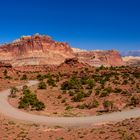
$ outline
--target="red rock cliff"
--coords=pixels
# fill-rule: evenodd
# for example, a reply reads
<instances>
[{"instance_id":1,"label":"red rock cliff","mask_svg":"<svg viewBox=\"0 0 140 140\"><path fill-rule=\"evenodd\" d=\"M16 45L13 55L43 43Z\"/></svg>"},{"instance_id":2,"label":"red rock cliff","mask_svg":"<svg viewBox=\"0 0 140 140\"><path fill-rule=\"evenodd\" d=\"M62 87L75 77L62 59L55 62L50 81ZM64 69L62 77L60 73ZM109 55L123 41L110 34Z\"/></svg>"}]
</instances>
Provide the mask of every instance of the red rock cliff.
<instances>
[{"instance_id":1,"label":"red rock cliff","mask_svg":"<svg viewBox=\"0 0 140 140\"><path fill-rule=\"evenodd\" d=\"M57 42L51 39L51 37L37 34L36 35L30 36L24 36L19 39L14 41L11 43L3 45L0 46L0 62L8 64L12 64L12 66L17 66L36 65L58 65L62 64L66 59L77 58L79 63L80 62L85 63L92 66L98 66L102 65L107 66L119 66L123 65L123 62L119 52L115 51L116 50L102 51L75 51L77 50L71 48L67 43Z\"/></svg>"},{"instance_id":2,"label":"red rock cliff","mask_svg":"<svg viewBox=\"0 0 140 140\"><path fill-rule=\"evenodd\" d=\"M8 62L12 64L14 66L33 65L46 65L44 64L58 65L65 61L66 58L73 58L74 56L73 50L70 47L67 43L63 43L54 41L48 36L43 36L36 34L37 35L29 36L24 36L17 40L9 44L2 45L0 48L0 61L4 62Z\"/></svg>"},{"instance_id":3,"label":"red rock cliff","mask_svg":"<svg viewBox=\"0 0 140 140\"><path fill-rule=\"evenodd\" d=\"M124 63L118 51L113 50L109 50L107 51L89 51L75 52L75 53L78 58L80 62L86 63L92 66L97 66L97 67L102 65L107 66L120 66L124 65Z\"/></svg>"}]
</instances>

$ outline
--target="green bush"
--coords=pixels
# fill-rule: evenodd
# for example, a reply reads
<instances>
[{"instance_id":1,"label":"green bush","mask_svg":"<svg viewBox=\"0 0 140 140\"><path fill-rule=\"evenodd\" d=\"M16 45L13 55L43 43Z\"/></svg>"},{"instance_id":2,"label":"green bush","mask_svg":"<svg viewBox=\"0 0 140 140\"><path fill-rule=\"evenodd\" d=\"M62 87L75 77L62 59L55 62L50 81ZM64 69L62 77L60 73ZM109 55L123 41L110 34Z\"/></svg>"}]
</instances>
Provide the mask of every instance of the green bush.
<instances>
[{"instance_id":1,"label":"green bush","mask_svg":"<svg viewBox=\"0 0 140 140\"><path fill-rule=\"evenodd\" d=\"M28 79L26 74L25 74L19 79L22 80L27 80Z\"/></svg>"},{"instance_id":2,"label":"green bush","mask_svg":"<svg viewBox=\"0 0 140 140\"><path fill-rule=\"evenodd\" d=\"M6 74L5 79L12 79L12 77L7 75Z\"/></svg>"},{"instance_id":3,"label":"green bush","mask_svg":"<svg viewBox=\"0 0 140 140\"><path fill-rule=\"evenodd\" d=\"M122 84L125 85L129 84L128 83L128 80L124 80Z\"/></svg>"},{"instance_id":4,"label":"green bush","mask_svg":"<svg viewBox=\"0 0 140 140\"><path fill-rule=\"evenodd\" d=\"M84 92L80 92L76 94L75 94L73 98L71 99L75 102L79 102L85 97L85 93Z\"/></svg>"},{"instance_id":5,"label":"green bush","mask_svg":"<svg viewBox=\"0 0 140 140\"><path fill-rule=\"evenodd\" d=\"M92 90L90 90L86 93L85 93L84 97L90 97L91 93L92 95Z\"/></svg>"},{"instance_id":6,"label":"green bush","mask_svg":"<svg viewBox=\"0 0 140 140\"><path fill-rule=\"evenodd\" d=\"M82 85L86 85L87 83L88 77L85 76L81 78L80 81Z\"/></svg>"},{"instance_id":7,"label":"green bush","mask_svg":"<svg viewBox=\"0 0 140 140\"><path fill-rule=\"evenodd\" d=\"M69 96L74 96L75 92L71 91L68 92Z\"/></svg>"},{"instance_id":8,"label":"green bush","mask_svg":"<svg viewBox=\"0 0 140 140\"><path fill-rule=\"evenodd\" d=\"M92 102L88 104L83 104L86 106L84 107L90 109L95 108L99 106L99 102L97 100L93 100Z\"/></svg>"},{"instance_id":9,"label":"green bush","mask_svg":"<svg viewBox=\"0 0 140 140\"><path fill-rule=\"evenodd\" d=\"M4 76L7 76L8 71L5 69L3 72Z\"/></svg>"},{"instance_id":10,"label":"green bush","mask_svg":"<svg viewBox=\"0 0 140 140\"><path fill-rule=\"evenodd\" d=\"M140 104L140 97L138 96L132 96L130 100L130 105L136 106L136 105Z\"/></svg>"},{"instance_id":11,"label":"green bush","mask_svg":"<svg viewBox=\"0 0 140 140\"><path fill-rule=\"evenodd\" d=\"M26 95L31 93L32 92L28 89L26 89L23 91L23 95L24 93Z\"/></svg>"},{"instance_id":12,"label":"green bush","mask_svg":"<svg viewBox=\"0 0 140 140\"><path fill-rule=\"evenodd\" d=\"M67 90L74 89L78 89L82 88L82 86L80 82L77 78L73 76L74 77L71 77L69 81L67 81L63 82L61 86L61 90Z\"/></svg>"},{"instance_id":13,"label":"green bush","mask_svg":"<svg viewBox=\"0 0 140 140\"><path fill-rule=\"evenodd\" d=\"M104 90L100 93L100 97L105 97L109 95L109 92L105 90Z\"/></svg>"},{"instance_id":14,"label":"green bush","mask_svg":"<svg viewBox=\"0 0 140 140\"><path fill-rule=\"evenodd\" d=\"M104 108L108 111L111 109L112 109L113 105L113 102L108 100L105 100L103 103Z\"/></svg>"},{"instance_id":15,"label":"green bush","mask_svg":"<svg viewBox=\"0 0 140 140\"><path fill-rule=\"evenodd\" d=\"M87 85L87 89L93 89L93 88L95 85L95 81L91 79L88 79L86 83Z\"/></svg>"},{"instance_id":16,"label":"green bush","mask_svg":"<svg viewBox=\"0 0 140 140\"><path fill-rule=\"evenodd\" d=\"M13 98L17 97L16 96L16 92L19 90L15 87L12 87L10 91L10 95L9 96Z\"/></svg>"},{"instance_id":17,"label":"green bush","mask_svg":"<svg viewBox=\"0 0 140 140\"><path fill-rule=\"evenodd\" d=\"M87 105L85 104L81 104L83 105L77 105L77 108L82 109L88 108L87 107Z\"/></svg>"},{"instance_id":18,"label":"green bush","mask_svg":"<svg viewBox=\"0 0 140 140\"><path fill-rule=\"evenodd\" d=\"M56 86L55 80L51 79L53 78L48 78L47 82L49 86L54 86L52 87Z\"/></svg>"},{"instance_id":19,"label":"green bush","mask_svg":"<svg viewBox=\"0 0 140 140\"><path fill-rule=\"evenodd\" d=\"M70 110L74 107L71 106L68 106L64 109L66 110Z\"/></svg>"},{"instance_id":20,"label":"green bush","mask_svg":"<svg viewBox=\"0 0 140 140\"><path fill-rule=\"evenodd\" d=\"M47 78L47 75L43 75L39 74L38 73L37 78L39 81L42 81Z\"/></svg>"},{"instance_id":21,"label":"green bush","mask_svg":"<svg viewBox=\"0 0 140 140\"><path fill-rule=\"evenodd\" d=\"M38 89L46 89L46 87L47 87L45 82L41 81L38 85Z\"/></svg>"},{"instance_id":22,"label":"green bush","mask_svg":"<svg viewBox=\"0 0 140 140\"><path fill-rule=\"evenodd\" d=\"M39 111L39 110L43 110L45 107L44 103L43 103L36 98L38 97L34 94L28 93L29 94L24 94L24 96L20 98L19 105L18 107L20 108L27 109L28 108Z\"/></svg>"},{"instance_id":23,"label":"green bush","mask_svg":"<svg viewBox=\"0 0 140 140\"><path fill-rule=\"evenodd\" d=\"M101 90L100 88L96 88L95 91L95 95L99 95Z\"/></svg>"},{"instance_id":24,"label":"green bush","mask_svg":"<svg viewBox=\"0 0 140 140\"><path fill-rule=\"evenodd\" d=\"M29 86L25 85L22 87L22 91L24 91L28 89L28 87Z\"/></svg>"},{"instance_id":25,"label":"green bush","mask_svg":"<svg viewBox=\"0 0 140 140\"><path fill-rule=\"evenodd\" d=\"M61 90L69 90L71 88L68 81L66 81L62 83L61 86Z\"/></svg>"},{"instance_id":26,"label":"green bush","mask_svg":"<svg viewBox=\"0 0 140 140\"><path fill-rule=\"evenodd\" d=\"M115 88L114 92L117 93L121 93L122 91L123 90L119 88Z\"/></svg>"}]
</instances>

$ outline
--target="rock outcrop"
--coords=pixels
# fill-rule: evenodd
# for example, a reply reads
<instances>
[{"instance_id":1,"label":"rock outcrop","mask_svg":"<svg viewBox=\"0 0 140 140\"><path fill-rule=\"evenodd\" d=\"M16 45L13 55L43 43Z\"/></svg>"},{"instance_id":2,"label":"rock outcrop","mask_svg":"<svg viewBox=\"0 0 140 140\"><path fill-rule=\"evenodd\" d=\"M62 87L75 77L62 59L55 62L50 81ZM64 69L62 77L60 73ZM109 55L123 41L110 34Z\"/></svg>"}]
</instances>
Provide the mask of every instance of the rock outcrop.
<instances>
[{"instance_id":1,"label":"rock outcrop","mask_svg":"<svg viewBox=\"0 0 140 140\"><path fill-rule=\"evenodd\" d=\"M73 58L74 56L73 50L70 47L67 43L63 43L54 41L48 36L43 36L36 34L37 35L29 36L24 36L17 40L9 44L7 44L0 46L0 61L5 62L7 62L13 65L14 66L36 65L44 65L49 64L54 65L58 65L64 62L66 58Z\"/></svg>"},{"instance_id":2,"label":"rock outcrop","mask_svg":"<svg viewBox=\"0 0 140 140\"><path fill-rule=\"evenodd\" d=\"M10 63L6 63L0 62L0 67L12 68L12 65Z\"/></svg>"},{"instance_id":3,"label":"rock outcrop","mask_svg":"<svg viewBox=\"0 0 140 140\"><path fill-rule=\"evenodd\" d=\"M104 51L88 51L77 49L72 48L66 43L59 42L52 40L52 38L51 37L37 34L36 35L30 36L24 36L19 39L16 40L11 43L2 45L0 47L0 62L5 63L11 64L12 66L17 67L31 65L29 66L47 65L56 66L62 64L66 64L67 61L74 64L74 63L79 65L87 64L93 66L102 66L100 65L109 66L120 66L124 64L119 53L120 52L114 51L116 50Z\"/></svg>"},{"instance_id":4,"label":"rock outcrop","mask_svg":"<svg viewBox=\"0 0 140 140\"><path fill-rule=\"evenodd\" d=\"M127 57L123 57L123 60L127 66L140 66L140 57L126 56Z\"/></svg>"},{"instance_id":5,"label":"rock outcrop","mask_svg":"<svg viewBox=\"0 0 140 140\"><path fill-rule=\"evenodd\" d=\"M98 67L102 65L107 66L120 66L124 65L124 63L118 51L114 50L103 51L99 50L100 51L91 51L75 52L75 53L80 62L86 63L92 66Z\"/></svg>"}]
</instances>

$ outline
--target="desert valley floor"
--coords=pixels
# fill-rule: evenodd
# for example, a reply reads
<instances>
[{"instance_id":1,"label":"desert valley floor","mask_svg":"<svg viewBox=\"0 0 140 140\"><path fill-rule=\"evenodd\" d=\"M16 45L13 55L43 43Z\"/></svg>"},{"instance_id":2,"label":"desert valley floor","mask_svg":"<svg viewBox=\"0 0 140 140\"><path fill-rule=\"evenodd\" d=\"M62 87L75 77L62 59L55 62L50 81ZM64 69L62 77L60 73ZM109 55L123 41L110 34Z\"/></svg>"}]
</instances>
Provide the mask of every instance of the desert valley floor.
<instances>
[{"instance_id":1,"label":"desert valley floor","mask_svg":"<svg viewBox=\"0 0 140 140\"><path fill-rule=\"evenodd\" d=\"M140 77L140 71L139 67L105 67L102 66L98 68L90 67L81 67L77 69L77 63L75 64L62 64L66 67L61 66L57 69L51 68L47 68L44 70L37 67L29 67L28 72L21 67L21 70L9 67L1 67L0 79L1 87L0 98L6 97L6 103L11 107L10 111L14 114L12 109L16 109L15 116L20 116L20 112L31 115L32 120L28 121L23 115L22 119L10 116L7 112L8 108L1 99L1 109L0 121L1 125L0 132L0 139L5 140L30 140L34 139L47 140L73 140L82 139L87 140L91 139L102 140L106 139L115 140L136 140L140 138L140 132L139 128L140 122L140 108L139 110L140 102ZM56 121L50 119L47 126L47 119L43 122L34 122L34 115L46 117L55 118ZM55 117L66 118L61 122ZM79 118L83 118L88 117L83 122ZM28 81L33 80L32 84L28 85ZM7 108L2 110L2 103ZM75 120L68 120L70 118L75 118ZM3 94L6 90L8 94ZM20 85L20 89L16 87ZM98 118L94 120L94 116Z\"/></svg>"}]
</instances>

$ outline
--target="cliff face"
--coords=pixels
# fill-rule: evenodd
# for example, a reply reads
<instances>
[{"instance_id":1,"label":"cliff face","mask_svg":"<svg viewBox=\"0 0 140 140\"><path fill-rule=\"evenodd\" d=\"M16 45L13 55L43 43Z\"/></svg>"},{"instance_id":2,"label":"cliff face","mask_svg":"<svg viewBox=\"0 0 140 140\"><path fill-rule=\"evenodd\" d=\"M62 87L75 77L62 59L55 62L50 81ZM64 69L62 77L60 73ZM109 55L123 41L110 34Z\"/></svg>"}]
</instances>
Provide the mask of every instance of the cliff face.
<instances>
[{"instance_id":1,"label":"cliff face","mask_svg":"<svg viewBox=\"0 0 140 140\"><path fill-rule=\"evenodd\" d=\"M124 57L123 58L124 63L125 62L127 66L140 66L140 57L128 56Z\"/></svg>"},{"instance_id":2,"label":"cliff face","mask_svg":"<svg viewBox=\"0 0 140 140\"><path fill-rule=\"evenodd\" d=\"M87 51L79 50L70 47L67 43L57 42L53 40L48 36L44 36L36 34L37 35L29 36L24 36L19 39L14 41L11 43L3 45L0 46L0 62L5 63L11 64L12 66L16 66L37 65L56 65L54 66L59 65L63 63L67 59L75 58L75 60L78 60L82 64L87 64L93 66L102 66L100 65L109 66L120 66L124 64L119 53L118 52L113 50L107 51Z\"/></svg>"},{"instance_id":3,"label":"cliff face","mask_svg":"<svg viewBox=\"0 0 140 140\"><path fill-rule=\"evenodd\" d=\"M120 66L124 65L124 63L118 51L112 50L108 50L110 51L90 51L76 52L76 56L77 56L80 62L86 63L92 66L94 66L98 67L102 65L107 66Z\"/></svg>"},{"instance_id":4,"label":"cliff face","mask_svg":"<svg viewBox=\"0 0 140 140\"><path fill-rule=\"evenodd\" d=\"M33 36L24 36L17 40L9 44L3 45L0 48L0 61L4 62L8 62L12 64L14 66L33 65L46 65L44 64L58 65L65 61L66 58L73 58L74 56L73 50L70 47L67 43L63 43L54 41L48 36L35 35Z\"/></svg>"}]
</instances>

